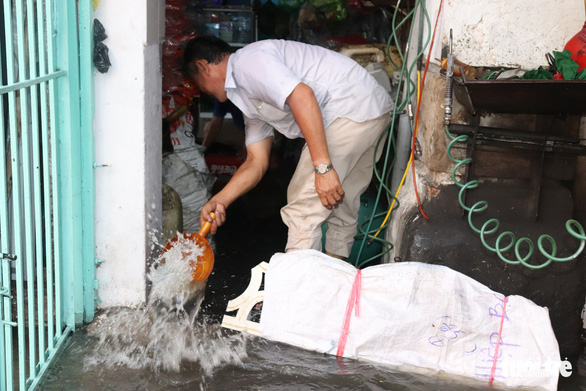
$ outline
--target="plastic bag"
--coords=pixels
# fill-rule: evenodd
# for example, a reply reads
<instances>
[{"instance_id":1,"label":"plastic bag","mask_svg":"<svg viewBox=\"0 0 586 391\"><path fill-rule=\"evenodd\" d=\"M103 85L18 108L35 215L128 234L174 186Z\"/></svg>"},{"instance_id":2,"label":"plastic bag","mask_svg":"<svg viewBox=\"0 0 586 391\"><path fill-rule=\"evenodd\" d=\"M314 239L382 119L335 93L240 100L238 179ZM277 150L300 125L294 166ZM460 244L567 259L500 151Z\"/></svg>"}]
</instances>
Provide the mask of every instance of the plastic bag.
<instances>
[{"instance_id":1,"label":"plastic bag","mask_svg":"<svg viewBox=\"0 0 586 391\"><path fill-rule=\"evenodd\" d=\"M100 73L104 73L108 72L109 68L111 67L111 63L109 57L109 49L102 41L106 39L107 35L104 27L98 19L94 19L94 23L93 34L94 42L93 59L94 65Z\"/></svg>"},{"instance_id":2,"label":"plastic bag","mask_svg":"<svg viewBox=\"0 0 586 391\"><path fill-rule=\"evenodd\" d=\"M107 73L111 65L108 52L110 51L107 46L101 42L97 42L94 47L93 60L95 68L101 73Z\"/></svg>"},{"instance_id":3,"label":"plastic bag","mask_svg":"<svg viewBox=\"0 0 586 391\"><path fill-rule=\"evenodd\" d=\"M105 31L105 29L103 25L98 19L94 19L93 32L94 43L95 42L101 42L105 40L108 37Z\"/></svg>"}]
</instances>

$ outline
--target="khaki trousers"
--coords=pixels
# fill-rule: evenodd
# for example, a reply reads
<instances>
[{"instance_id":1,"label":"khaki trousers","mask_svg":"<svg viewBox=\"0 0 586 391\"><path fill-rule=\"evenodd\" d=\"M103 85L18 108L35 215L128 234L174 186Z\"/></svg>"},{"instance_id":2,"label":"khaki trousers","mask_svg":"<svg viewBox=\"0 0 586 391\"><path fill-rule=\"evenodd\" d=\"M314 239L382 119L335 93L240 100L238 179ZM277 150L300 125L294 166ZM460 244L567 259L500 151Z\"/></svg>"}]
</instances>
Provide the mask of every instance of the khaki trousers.
<instances>
[{"instance_id":1,"label":"khaki trousers","mask_svg":"<svg viewBox=\"0 0 586 391\"><path fill-rule=\"evenodd\" d=\"M331 161L341 181L345 194L343 201L336 209L328 210L323 206L316 192L314 167L306 144L303 149L297 166L287 190L287 205L281 209L281 215L284 222L288 227L288 240L285 251L308 249L322 250L322 224L327 220L329 227L326 236L326 250L330 253L344 257L349 256L356 234L360 197L370 183L373 173L373 159L377 140L390 121L390 115L386 114L376 119L360 123L344 118L337 118L326 130L326 138ZM381 142L376 159L380 159L385 144Z\"/></svg>"}]
</instances>

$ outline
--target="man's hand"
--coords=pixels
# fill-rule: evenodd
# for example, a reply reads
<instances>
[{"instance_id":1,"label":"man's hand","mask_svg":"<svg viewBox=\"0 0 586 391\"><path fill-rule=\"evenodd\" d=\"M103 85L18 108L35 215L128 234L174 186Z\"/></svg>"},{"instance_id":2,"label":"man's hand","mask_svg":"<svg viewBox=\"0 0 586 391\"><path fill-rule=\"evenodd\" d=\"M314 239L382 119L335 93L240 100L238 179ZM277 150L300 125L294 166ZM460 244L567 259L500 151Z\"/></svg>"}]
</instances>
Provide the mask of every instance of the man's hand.
<instances>
[{"instance_id":1,"label":"man's hand","mask_svg":"<svg viewBox=\"0 0 586 391\"><path fill-rule=\"evenodd\" d=\"M212 199L206 203L203 208L200 217L200 225L203 225L204 221L212 222L211 234L215 234L219 226L221 226L225 222L226 218L226 207L221 203L219 203L213 199ZM216 218L212 219L210 215L211 212L215 213Z\"/></svg>"},{"instance_id":2,"label":"man's hand","mask_svg":"<svg viewBox=\"0 0 586 391\"><path fill-rule=\"evenodd\" d=\"M315 174L315 184L317 193L324 207L331 210L339 205L342 201L345 194L340 182L338 175L334 169L333 169L324 174Z\"/></svg>"}]
</instances>

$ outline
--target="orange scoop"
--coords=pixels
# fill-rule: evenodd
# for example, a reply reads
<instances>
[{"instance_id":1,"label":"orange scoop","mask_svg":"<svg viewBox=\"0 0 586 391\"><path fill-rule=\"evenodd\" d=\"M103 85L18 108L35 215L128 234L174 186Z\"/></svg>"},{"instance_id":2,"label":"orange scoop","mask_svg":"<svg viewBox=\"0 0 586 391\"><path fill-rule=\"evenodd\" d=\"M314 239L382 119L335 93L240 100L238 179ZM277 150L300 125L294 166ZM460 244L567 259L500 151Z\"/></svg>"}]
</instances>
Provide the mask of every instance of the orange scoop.
<instances>
[{"instance_id":1,"label":"orange scoop","mask_svg":"<svg viewBox=\"0 0 586 391\"><path fill-rule=\"evenodd\" d=\"M202 249L203 254L197 257L197 261L190 260L190 264L193 269L192 274L193 282L205 281L210 275L214 265L214 254L211 246L207 240L206 237L210 231L212 224L209 222L205 221L200 229L199 233L180 233L168 241L162 253L162 256L164 254L176 245L179 240L191 242L196 246ZM182 255L184 259L188 258L192 253L190 252L182 251ZM210 213L211 219L215 219L214 213Z\"/></svg>"}]
</instances>

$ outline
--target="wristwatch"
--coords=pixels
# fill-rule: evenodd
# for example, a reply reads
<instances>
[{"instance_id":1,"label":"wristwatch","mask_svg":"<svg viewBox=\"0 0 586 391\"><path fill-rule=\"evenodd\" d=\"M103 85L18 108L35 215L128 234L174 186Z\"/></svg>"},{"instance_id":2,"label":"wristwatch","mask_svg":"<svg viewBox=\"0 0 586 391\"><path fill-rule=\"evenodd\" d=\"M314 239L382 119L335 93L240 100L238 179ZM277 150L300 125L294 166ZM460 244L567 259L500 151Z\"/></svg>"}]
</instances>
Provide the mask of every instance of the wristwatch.
<instances>
[{"instance_id":1,"label":"wristwatch","mask_svg":"<svg viewBox=\"0 0 586 391\"><path fill-rule=\"evenodd\" d=\"M314 172L317 174L324 174L331 170L333 167L334 166L330 163L331 164L319 164L318 166L314 168Z\"/></svg>"}]
</instances>

